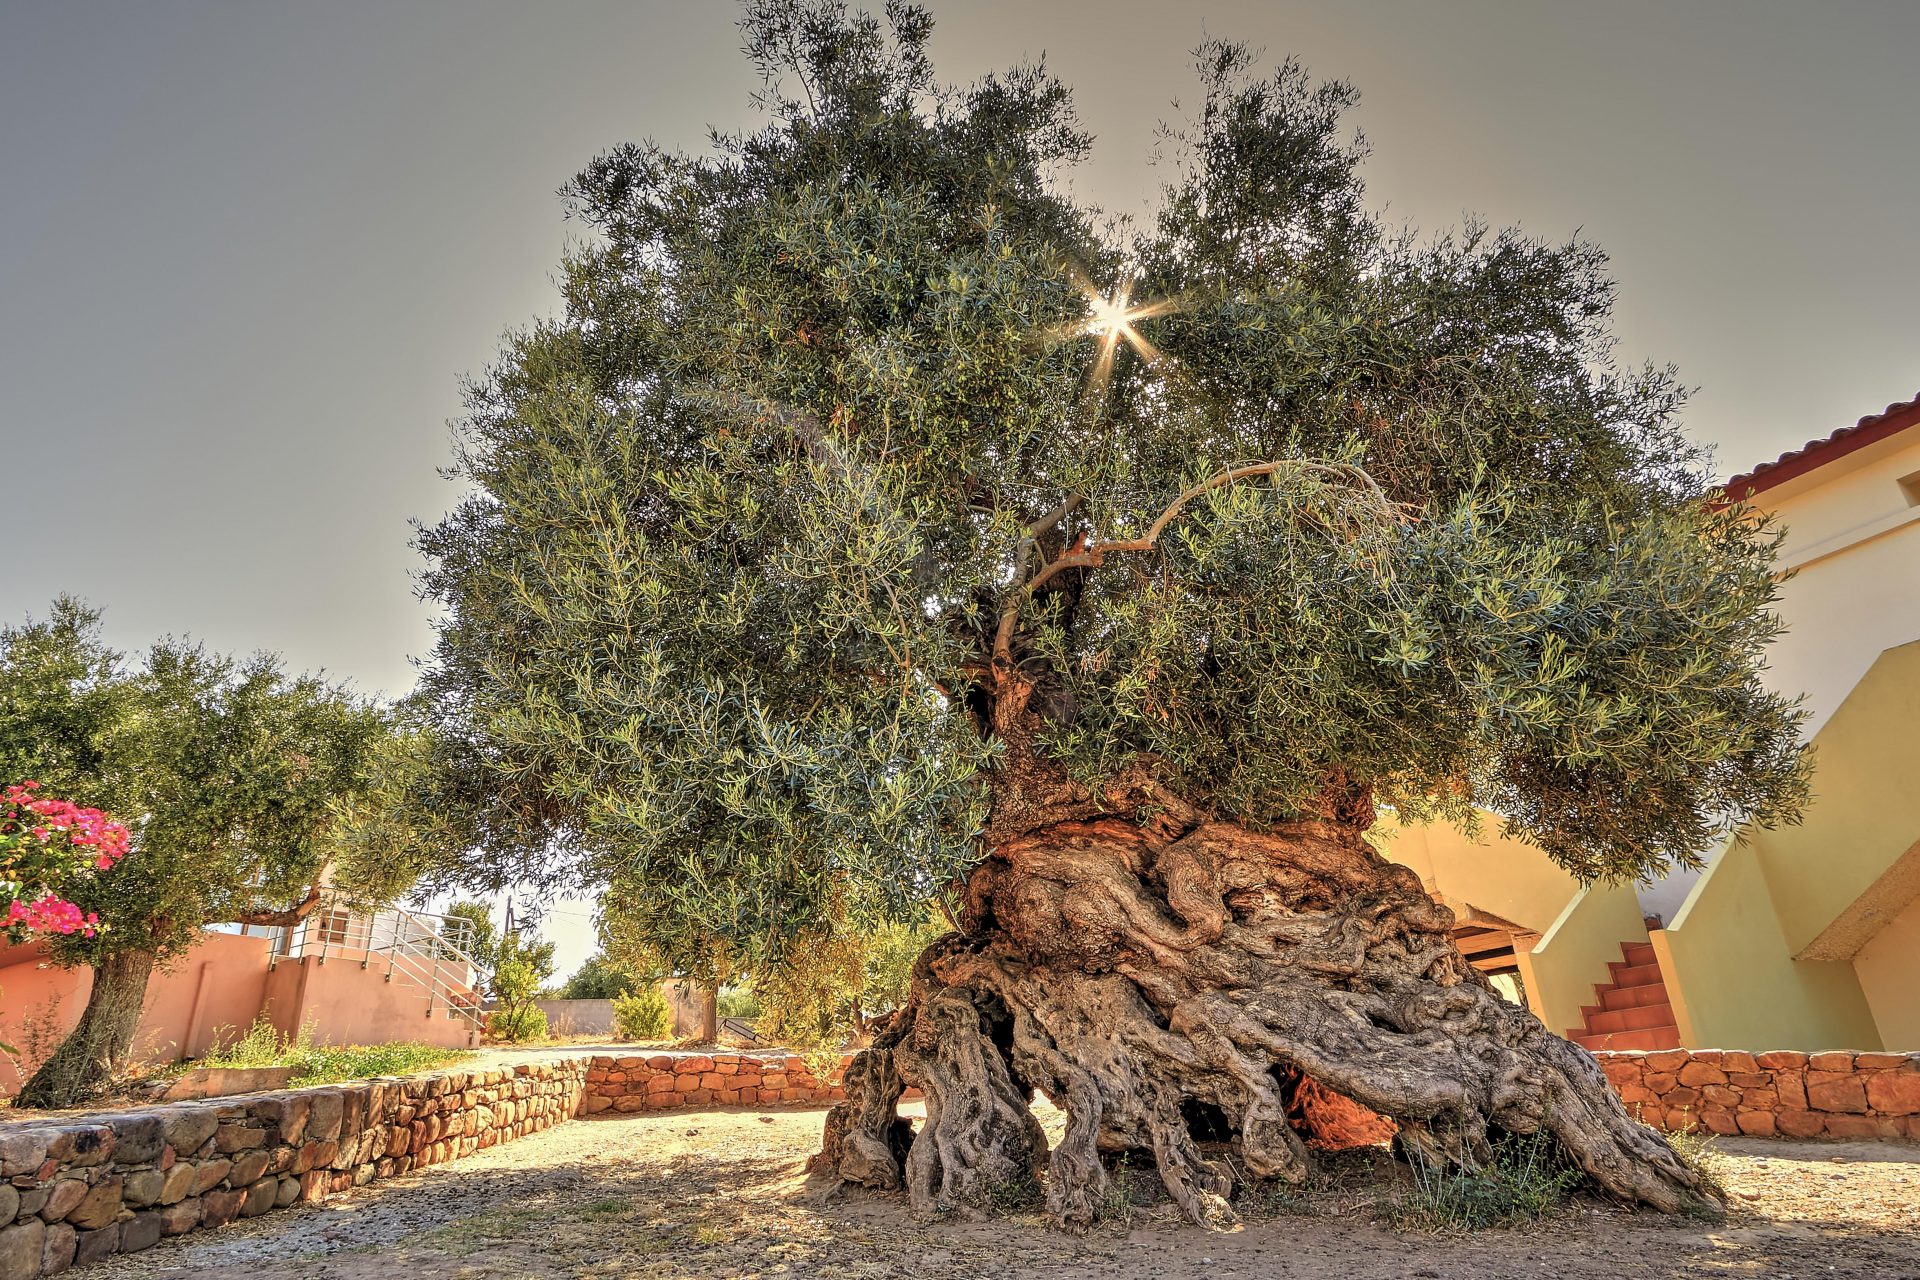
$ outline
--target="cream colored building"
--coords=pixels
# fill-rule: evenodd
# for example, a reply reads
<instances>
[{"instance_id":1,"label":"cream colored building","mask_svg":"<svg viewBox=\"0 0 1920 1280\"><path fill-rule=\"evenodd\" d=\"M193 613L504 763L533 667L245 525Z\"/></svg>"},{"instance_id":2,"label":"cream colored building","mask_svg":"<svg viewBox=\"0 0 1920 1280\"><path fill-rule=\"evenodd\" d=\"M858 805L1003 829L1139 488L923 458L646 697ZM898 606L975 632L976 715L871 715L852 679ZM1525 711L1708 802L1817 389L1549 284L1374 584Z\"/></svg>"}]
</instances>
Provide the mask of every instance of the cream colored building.
<instances>
[{"instance_id":1,"label":"cream colored building","mask_svg":"<svg viewBox=\"0 0 1920 1280\"><path fill-rule=\"evenodd\" d=\"M1774 515L1785 530L1780 612L1788 628L1770 654L1768 678L1774 689L1804 698L1816 761L1812 800L1802 824L1734 839L1703 873L1646 886L1602 886L1570 893L1550 920L1513 952L1528 1002L1548 1024L1596 1048L1920 1049L1920 399L1898 404L1727 482L1728 496ZM1540 914L1550 881L1528 863L1539 854L1505 844L1482 849L1503 874L1473 871L1473 905L1488 915ZM1431 838L1393 855L1429 874ZM1445 896L1449 866L1428 881Z\"/></svg>"}]
</instances>

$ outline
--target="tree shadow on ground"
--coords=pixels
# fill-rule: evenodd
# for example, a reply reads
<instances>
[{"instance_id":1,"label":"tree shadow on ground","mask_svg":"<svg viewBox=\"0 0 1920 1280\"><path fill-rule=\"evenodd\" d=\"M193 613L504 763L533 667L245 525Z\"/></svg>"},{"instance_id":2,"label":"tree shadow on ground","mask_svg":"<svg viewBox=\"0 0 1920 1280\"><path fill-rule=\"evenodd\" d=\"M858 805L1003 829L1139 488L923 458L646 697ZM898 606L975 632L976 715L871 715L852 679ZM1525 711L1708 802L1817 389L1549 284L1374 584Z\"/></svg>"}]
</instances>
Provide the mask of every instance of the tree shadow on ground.
<instances>
[{"instance_id":1,"label":"tree shadow on ground","mask_svg":"<svg viewBox=\"0 0 1920 1280\"><path fill-rule=\"evenodd\" d=\"M1128 1221L1101 1223L1083 1237L1054 1232L1027 1208L984 1223L914 1218L897 1198L850 1192L825 1201L804 1179L804 1160L818 1140L821 1113L734 1111L620 1117L579 1123L329 1202L178 1240L99 1268L99 1280L168 1274L225 1280L372 1280L398 1275L424 1280L609 1280L613 1277L943 1277L1056 1280L1342 1276L1370 1280L1416 1276L1452 1280L1553 1275L1569 1280L1633 1280L1704 1275L1910 1277L1920 1274L1920 1246L1911 1217L1920 1169L1897 1147L1883 1166L1852 1161L1834 1182L1832 1212L1817 1212L1818 1197L1783 1207L1740 1199L1724 1225L1635 1213L1584 1198L1537 1227L1462 1235L1394 1232L1367 1211L1348 1185L1248 1208L1248 1226L1232 1236L1201 1233L1146 1190L1128 1210ZM1780 1162L1778 1172L1751 1177L1752 1158L1732 1153L1735 1186L1808 1183L1801 1166ZM1871 1179L1890 1171L1897 1180L1884 1187ZM1861 1196L1873 1204L1841 1212Z\"/></svg>"}]
</instances>

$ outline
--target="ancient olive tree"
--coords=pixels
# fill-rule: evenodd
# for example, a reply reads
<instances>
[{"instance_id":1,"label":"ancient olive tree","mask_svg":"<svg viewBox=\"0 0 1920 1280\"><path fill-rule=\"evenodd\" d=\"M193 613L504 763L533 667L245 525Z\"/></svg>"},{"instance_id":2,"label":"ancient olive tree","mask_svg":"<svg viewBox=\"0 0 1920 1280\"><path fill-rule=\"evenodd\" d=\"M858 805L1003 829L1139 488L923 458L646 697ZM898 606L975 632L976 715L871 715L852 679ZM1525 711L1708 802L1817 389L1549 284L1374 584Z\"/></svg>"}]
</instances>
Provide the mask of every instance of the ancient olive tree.
<instances>
[{"instance_id":1,"label":"ancient olive tree","mask_svg":"<svg viewBox=\"0 0 1920 1280\"><path fill-rule=\"evenodd\" d=\"M1601 253L1477 228L1426 240L1386 229L1368 213L1342 117L1354 94L1287 65L1262 79L1234 45L1202 48L1200 108L1169 149L1174 161L1156 218L1135 234L1104 232L1057 178L1086 148L1063 87L1034 67L946 90L930 74L925 13L901 4L877 20L825 3L764 3L743 24L769 121L698 156L629 145L593 161L567 191L590 237L565 263L563 315L519 333L471 397L455 470L473 496L422 535L430 593L449 609L428 678L459 773L488 802L483 856L610 883L626 923L690 969L716 949L770 965L937 901L954 927L920 957L909 1001L853 1065L818 1164L840 1179L906 1190L916 1207L975 1210L1000 1186L1043 1170L1052 1216L1079 1225L1096 1213L1116 1152L1145 1153L1193 1219L1226 1222L1234 1177L1304 1177L1302 1091L1331 1090L1393 1119L1404 1151L1473 1165L1503 1133L1549 1132L1599 1186L1668 1209L1694 1194L1695 1176L1615 1101L1592 1059L1495 994L1454 948L1451 915L1366 839L1377 811L1460 820L1487 809L1579 877L1644 877L1696 863L1734 825L1790 818L1805 791L1792 707L1761 686L1774 542L1748 513L1711 502L1704 460L1675 425L1682 395L1668 373L1614 363ZM1050 1154L1027 1106L1037 1089L1067 1112L1065 1136ZM923 1126L895 1117L904 1085L927 1095Z\"/></svg>"}]
</instances>

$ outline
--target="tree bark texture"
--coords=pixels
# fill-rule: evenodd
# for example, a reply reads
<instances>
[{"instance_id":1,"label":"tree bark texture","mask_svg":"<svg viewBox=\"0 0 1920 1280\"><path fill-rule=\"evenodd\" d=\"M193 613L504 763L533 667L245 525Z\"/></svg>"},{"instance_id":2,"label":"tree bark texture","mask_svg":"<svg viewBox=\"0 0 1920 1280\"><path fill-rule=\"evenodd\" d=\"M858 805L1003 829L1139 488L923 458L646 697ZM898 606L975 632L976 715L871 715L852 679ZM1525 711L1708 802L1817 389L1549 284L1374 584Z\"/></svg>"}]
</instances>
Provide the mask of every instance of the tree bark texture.
<instances>
[{"instance_id":1,"label":"tree bark texture","mask_svg":"<svg viewBox=\"0 0 1920 1280\"><path fill-rule=\"evenodd\" d=\"M1708 1193L1660 1135L1629 1117L1591 1056L1498 995L1454 946L1452 912L1428 897L1415 873L1378 855L1353 821L1307 821L1266 833L1200 818L1147 821L1094 816L1025 827L1001 842L967 882L961 932L947 935L919 958L910 1000L851 1063L814 1167L846 1183L904 1191L915 1210L981 1214L1003 1189L1044 1175L1048 1213L1062 1227L1089 1225L1108 1192L1110 1160L1124 1153L1150 1157L1171 1196L1194 1222L1221 1229L1236 1222L1229 1196L1247 1179L1301 1183L1313 1164L1312 1146L1396 1139L1402 1151L1441 1165L1473 1167L1490 1158L1493 1137L1546 1130L1597 1185L1620 1197L1671 1212ZM1066 1113L1065 1134L1051 1152L1028 1107L1037 1090ZM927 1117L916 1131L896 1111L908 1085L924 1093Z\"/></svg>"},{"instance_id":2,"label":"tree bark texture","mask_svg":"<svg viewBox=\"0 0 1920 1280\"><path fill-rule=\"evenodd\" d=\"M156 957L152 951L129 950L110 953L95 966L89 1000L75 1028L24 1085L15 1102L22 1107L65 1108L80 1105L106 1085L131 1049Z\"/></svg>"}]
</instances>

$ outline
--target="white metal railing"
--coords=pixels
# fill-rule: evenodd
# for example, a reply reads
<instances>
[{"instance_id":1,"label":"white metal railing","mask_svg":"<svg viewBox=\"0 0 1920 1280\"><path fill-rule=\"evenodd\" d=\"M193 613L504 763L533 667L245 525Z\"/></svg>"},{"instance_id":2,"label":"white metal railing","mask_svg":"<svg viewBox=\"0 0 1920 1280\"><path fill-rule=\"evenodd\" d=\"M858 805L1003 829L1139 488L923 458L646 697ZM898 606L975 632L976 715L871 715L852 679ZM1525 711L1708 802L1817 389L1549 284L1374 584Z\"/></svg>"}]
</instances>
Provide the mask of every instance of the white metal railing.
<instances>
[{"instance_id":1,"label":"white metal railing","mask_svg":"<svg viewBox=\"0 0 1920 1280\"><path fill-rule=\"evenodd\" d=\"M474 938L472 921L461 917L391 908L369 914L354 910L343 900L328 894L297 924L277 931L270 956L274 960L315 958L319 964L335 958L357 962L364 968L385 965L387 982L398 979L425 992L428 1017L439 1007L478 1030L485 1019L474 987L484 968L471 954Z\"/></svg>"}]
</instances>

